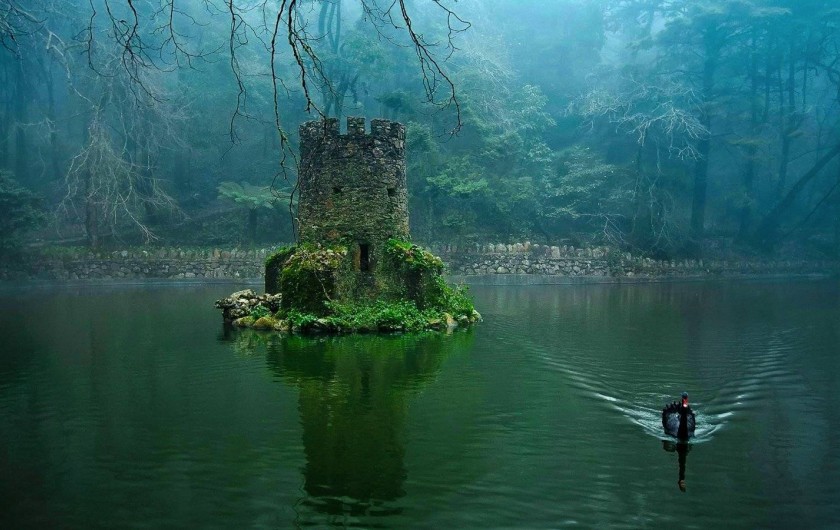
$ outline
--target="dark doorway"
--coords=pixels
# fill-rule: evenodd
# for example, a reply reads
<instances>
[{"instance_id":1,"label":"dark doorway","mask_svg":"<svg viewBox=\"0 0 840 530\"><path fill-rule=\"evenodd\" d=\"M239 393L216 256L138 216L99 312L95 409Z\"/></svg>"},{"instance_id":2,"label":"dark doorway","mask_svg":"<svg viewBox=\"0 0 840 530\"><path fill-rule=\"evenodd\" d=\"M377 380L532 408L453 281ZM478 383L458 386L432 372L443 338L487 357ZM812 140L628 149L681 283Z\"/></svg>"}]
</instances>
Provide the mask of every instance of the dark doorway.
<instances>
[{"instance_id":1,"label":"dark doorway","mask_svg":"<svg viewBox=\"0 0 840 530\"><path fill-rule=\"evenodd\" d=\"M370 261L369 244L365 243L359 243L359 270L363 272L368 272L370 269Z\"/></svg>"}]
</instances>

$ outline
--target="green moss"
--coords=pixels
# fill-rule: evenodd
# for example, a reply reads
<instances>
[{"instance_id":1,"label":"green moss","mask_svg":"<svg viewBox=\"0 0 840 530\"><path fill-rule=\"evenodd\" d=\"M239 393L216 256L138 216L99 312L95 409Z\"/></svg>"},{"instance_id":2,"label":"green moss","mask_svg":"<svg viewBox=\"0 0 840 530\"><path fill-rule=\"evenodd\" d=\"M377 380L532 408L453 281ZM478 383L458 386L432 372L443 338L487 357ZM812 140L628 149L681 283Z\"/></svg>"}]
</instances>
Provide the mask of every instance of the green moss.
<instances>
[{"instance_id":1,"label":"green moss","mask_svg":"<svg viewBox=\"0 0 840 530\"><path fill-rule=\"evenodd\" d=\"M291 331L341 333L387 331L416 331L452 327L456 321L464 326L478 318L465 287L450 287L443 278L444 263L441 259L425 249L406 241L391 239L379 253L380 265L373 273L362 273L353 266L353 257L344 246L323 247L318 244L305 244L281 249L266 260L267 272L273 267L277 270L277 292L282 294L281 310L273 316L275 324L279 321L287 323ZM262 309L256 308L250 317L258 322L267 317Z\"/></svg>"},{"instance_id":2,"label":"green moss","mask_svg":"<svg viewBox=\"0 0 840 530\"><path fill-rule=\"evenodd\" d=\"M265 261L265 266L268 267L282 266L285 262L296 250L297 246L293 245L289 245L287 246L283 246L279 248L273 253L268 256Z\"/></svg>"},{"instance_id":3,"label":"green moss","mask_svg":"<svg viewBox=\"0 0 840 530\"><path fill-rule=\"evenodd\" d=\"M428 272L439 274L443 273L444 265L442 259L430 252L412 243L391 238L386 244L385 253L391 266L396 270L402 272L417 272L421 273Z\"/></svg>"},{"instance_id":4,"label":"green moss","mask_svg":"<svg viewBox=\"0 0 840 530\"><path fill-rule=\"evenodd\" d=\"M475 310L474 305L468 294L468 286L464 285L456 286L451 286L447 284L442 276L437 276L430 287L428 295L431 305L454 315L464 315L471 316Z\"/></svg>"},{"instance_id":5,"label":"green moss","mask_svg":"<svg viewBox=\"0 0 840 530\"><path fill-rule=\"evenodd\" d=\"M305 332L318 331L344 333L387 331L416 331L441 328L445 318L444 312L429 309L421 311L412 301L402 301L392 302L383 301L355 303L327 303L330 315L322 316L291 310L286 316L293 328Z\"/></svg>"},{"instance_id":6,"label":"green moss","mask_svg":"<svg viewBox=\"0 0 840 530\"><path fill-rule=\"evenodd\" d=\"M319 318L319 316L314 314L300 311L296 309L292 309L286 313L286 317L285 319L294 330L309 330Z\"/></svg>"},{"instance_id":7,"label":"green moss","mask_svg":"<svg viewBox=\"0 0 840 530\"><path fill-rule=\"evenodd\" d=\"M233 325L240 327L252 327L256 319L252 316L242 317L237 319L232 322Z\"/></svg>"},{"instance_id":8,"label":"green moss","mask_svg":"<svg viewBox=\"0 0 840 530\"><path fill-rule=\"evenodd\" d=\"M411 243L394 239L390 239L387 243L385 253L394 284L401 285L401 292L421 309L436 309L457 315L470 314L474 308L466 293L466 287L454 288L448 285L443 278L444 265L441 258L422 248Z\"/></svg>"},{"instance_id":9,"label":"green moss","mask_svg":"<svg viewBox=\"0 0 840 530\"><path fill-rule=\"evenodd\" d=\"M278 322L276 319L271 316L263 316L256 319L253 324L253 329L269 330L273 329Z\"/></svg>"},{"instance_id":10,"label":"green moss","mask_svg":"<svg viewBox=\"0 0 840 530\"><path fill-rule=\"evenodd\" d=\"M295 253L297 246L283 246L266 258L265 263L265 291L269 294L276 294L280 292L279 280L282 268L291 255Z\"/></svg>"},{"instance_id":11,"label":"green moss","mask_svg":"<svg viewBox=\"0 0 840 530\"><path fill-rule=\"evenodd\" d=\"M347 254L346 248L342 247L324 248L317 245L304 245L297 246L295 251L287 259L280 273L278 283L279 291L282 295L281 307L285 310L295 310L320 315L327 314L325 303L335 298L336 272Z\"/></svg>"},{"instance_id":12,"label":"green moss","mask_svg":"<svg viewBox=\"0 0 840 530\"><path fill-rule=\"evenodd\" d=\"M262 305L257 305L252 308L249 315L255 319L259 319L270 315L269 309Z\"/></svg>"}]
</instances>

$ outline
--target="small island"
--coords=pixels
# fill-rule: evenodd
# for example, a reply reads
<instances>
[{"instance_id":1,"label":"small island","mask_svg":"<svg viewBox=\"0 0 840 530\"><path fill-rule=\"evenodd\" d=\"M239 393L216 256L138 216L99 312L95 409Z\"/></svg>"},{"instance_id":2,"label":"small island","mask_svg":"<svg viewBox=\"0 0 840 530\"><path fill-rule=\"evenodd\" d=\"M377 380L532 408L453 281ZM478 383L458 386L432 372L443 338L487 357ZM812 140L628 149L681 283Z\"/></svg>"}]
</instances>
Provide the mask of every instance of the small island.
<instances>
[{"instance_id":1,"label":"small island","mask_svg":"<svg viewBox=\"0 0 840 530\"><path fill-rule=\"evenodd\" d=\"M239 291L215 303L222 310L224 321L240 327L287 332L321 332L332 333L418 331L430 329L449 330L474 323L481 318L466 293L466 288L449 286L443 277L444 263L439 257L411 242L409 232L405 153L405 127L400 123L378 119L371 120L370 133L366 133L364 118L348 117L346 134L340 134L338 119L328 119L306 122L300 126L300 152L298 217L300 242L295 245L281 248L267 258L265 265L265 294L259 296L251 290Z\"/></svg>"}]
</instances>

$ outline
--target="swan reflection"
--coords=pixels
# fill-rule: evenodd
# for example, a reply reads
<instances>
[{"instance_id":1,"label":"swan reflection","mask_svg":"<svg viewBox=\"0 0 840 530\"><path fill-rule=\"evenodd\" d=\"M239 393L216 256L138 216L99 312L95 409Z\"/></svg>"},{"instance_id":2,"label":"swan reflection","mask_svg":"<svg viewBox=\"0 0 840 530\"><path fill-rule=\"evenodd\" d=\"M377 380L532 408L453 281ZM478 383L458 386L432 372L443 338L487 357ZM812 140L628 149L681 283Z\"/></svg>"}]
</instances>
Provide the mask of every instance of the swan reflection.
<instances>
[{"instance_id":1,"label":"swan reflection","mask_svg":"<svg viewBox=\"0 0 840 530\"><path fill-rule=\"evenodd\" d=\"M668 452L676 452L678 456L678 464L679 468L678 477L678 486L681 491L686 492L686 473L687 455L691 449L691 445L686 442L677 442L669 440L663 440L663 449Z\"/></svg>"}]
</instances>

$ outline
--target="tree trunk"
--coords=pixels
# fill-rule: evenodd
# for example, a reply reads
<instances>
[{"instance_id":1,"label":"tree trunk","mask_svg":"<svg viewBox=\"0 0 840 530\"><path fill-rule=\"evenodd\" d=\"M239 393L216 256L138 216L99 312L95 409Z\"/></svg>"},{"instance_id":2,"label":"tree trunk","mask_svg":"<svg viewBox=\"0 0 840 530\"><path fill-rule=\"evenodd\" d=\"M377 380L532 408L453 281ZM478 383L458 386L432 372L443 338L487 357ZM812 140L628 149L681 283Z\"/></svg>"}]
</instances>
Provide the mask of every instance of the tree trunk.
<instances>
[{"instance_id":1,"label":"tree trunk","mask_svg":"<svg viewBox=\"0 0 840 530\"><path fill-rule=\"evenodd\" d=\"M52 73L52 62L46 72L46 83L48 95L48 107L47 116L50 123L50 146L51 150L50 159L52 174L48 180L55 180L60 178L61 172L60 168L58 138L54 91L54 81Z\"/></svg>"},{"instance_id":2,"label":"tree trunk","mask_svg":"<svg viewBox=\"0 0 840 530\"><path fill-rule=\"evenodd\" d=\"M840 256L840 199L835 199L834 204L834 258ZM840 183L840 164L837 165L837 183Z\"/></svg>"},{"instance_id":3,"label":"tree trunk","mask_svg":"<svg viewBox=\"0 0 840 530\"><path fill-rule=\"evenodd\" d=\"M706 201L707 197L708 159L710 151L710 140L707 138L702 138L698 144L698 148L699 158L696 162L695 166L694 183L692 199L692 208L690 225L692 238L697 245L704 235ZM704 125L708 126L709 119L706 117L703 118Z\"/></svg>"},{"instance_id":4,"label":"tree trunk","mask_svg":"<svg viewBox=\"0 0 840 530\"><path fill-rule=\"evenodd\" d=\"M769 249L777 242L779 236L778 232L780 223L784 215L794 203L798 195L815 176L836 156L840 153L840 144L837 144L817 161L814 166L810 169L796 182L785 196L763 219L752 238L754 243L762 248Z\"/></svg>"},{"instance_id":5,"label":"tree trunk","mask_svg":"<svg viewBox=\"0 0 840 530\"><path fill-rule=\"evenodd\" d=\"M781 64L780 67L780 78L779 82L780 94L780 101L784 101L785 95L784 90L787 89L787 105L784 107L782 116L780 116L782 135L781 156L779 166L777 186L777 196L781 197L784 193L790 156L790 150L794 132L797 126L796 119L794 115L795 109L795 66L793 45L791 42L789 54L788 74L786 87L782 85L781 76Z\"/></svg>"},{"instance_id":6,"label":"tree trunk","mask_svg":"<svg viewBox=\"0 0 840 530\"><path fill-rule=\"evenodd\" d=\"M19 58L17 71L15 109L16 133L15 170L15 175L19 181L27 181L29 177L28 166L28 145L26 133L24 125L27 121L26 77L21 60Z\"/></svg>"},{"instance_id":7,"label":"tree trunk","mask_svg":"<svg viewBox=\"0 0 840 530\"><path fill-rule=\"evenodd\" d=\"M698 158L695 168L690 227L695 252L697 251L704 234L705 215L707 194L708 162L710 151L710 139L707 134L698 142ZM713 25L706 29L703 35L705 57L703 69L702 92L703 101L701 110L700 121L707 131L711 131L711 117L710 106L713 100L714 81L719 53L721 46L717 28Z\"/></svg>"},{"instance_id":8,"label":"tree trunk","mask_svg":"<svg viewBox=\"0 0 840 530\"><path fill-rule=\"evenodd\" d=\"M84 173L84 182L85 230L87 241L88 248L97 248L99 244L98 213L93 190L93 176L88 168ZM85 126L82 130L82 134L81 138L83 146L88 144L91 134L91 128L97 116L95 110L87 121Z\"/></svg>"},{"instance_id":9,"label":"tree trunk","mask_svg":"<svg viewBox=\"0 0 840 530\"><path fill-rule=\"evenodd\" d=\"M99 244L98 229L98 212L95 202L91 196L91 190L90 189L92 185L90 172L88 170L85 185L86 189L85 208L85 226L88 248L97 248Z\"/></svg>"},{"instance_id":10,"label":"tree trunk","mask_svg":"<svg viewBox=\"0 0 840 530\"><path fill-rule=\"evenodd\" d=\"M750 126L750 141L746 150L747 159L743 179L743 197L739 217L739 225L738 240L744 240L748 236L750 228L754 198L754 190L755 164L757 153L758 119L758 55L756 49L756 36L754 31L751 44L752 48L751 56L750 77L751 81L750 94L751 119Z\"/></svg>"},{"instance_id":11,"label":"tree trunk","mask_svg":"<svg viewBox=\"0 0 840 530\"><path fill-rule=\"evenodd\" d=\"M427 236L426 242L429 244L432 242L436 231L435 214L435 198L433 194L429 194L427 198L427 216L426 220Z\"/></svg>"},{"instance_id":12,"label":"tree trunk","mask_svg":"<svg viewBox=\"0 0 840 530\"><path fill-rule=\"evenodd\" d=\"M11 119L11 114L12 102L11 97L5 97L3 113L0 117L0 168L9 168L9 132L8 125ZM10 78L9 69L4 62L2 73L2 86L10 86Z\"/></svg>"},{"instance_id":13,"label":"tree trunk","mask_svg":"<svg viewBox=\"0 0 840 530\"><path fill-rule=\"evenodd\" d=\"M249 242L254 243L256 242L257 236L258 209L254 208L249 209L248 222L248 234Z\"/></svg>"}]
</instances>

